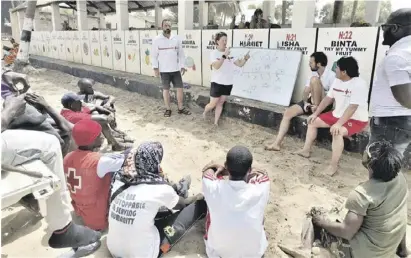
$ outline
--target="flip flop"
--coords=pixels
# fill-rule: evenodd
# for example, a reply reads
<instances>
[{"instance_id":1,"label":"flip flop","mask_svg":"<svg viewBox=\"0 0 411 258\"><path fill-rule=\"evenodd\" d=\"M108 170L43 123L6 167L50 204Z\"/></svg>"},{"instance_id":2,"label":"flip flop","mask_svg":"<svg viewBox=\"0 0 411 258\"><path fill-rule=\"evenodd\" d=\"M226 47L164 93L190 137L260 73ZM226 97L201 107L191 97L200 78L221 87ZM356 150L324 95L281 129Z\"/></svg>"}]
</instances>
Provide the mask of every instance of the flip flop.
<instances>
[{"instance_id":1,"label":"flip flop","mask_svg":"<svg viewBox=\"0 0 411 258\"><path fill-rule=\"evenodd\" d=\"M191 115L191 112L187 109L184 107L183 108L178 110L178 114Z\"/></svg>"},{"instance_id":2,"label":"flip flop","mask_svg":"<svg viewBox=\"0 0 411 258\"><path fill-rule=\"evenodd\" d=\"M172 112L171 110L167 109L164 113L164 117L170 117Z\"/></svg>"}]
</instances>

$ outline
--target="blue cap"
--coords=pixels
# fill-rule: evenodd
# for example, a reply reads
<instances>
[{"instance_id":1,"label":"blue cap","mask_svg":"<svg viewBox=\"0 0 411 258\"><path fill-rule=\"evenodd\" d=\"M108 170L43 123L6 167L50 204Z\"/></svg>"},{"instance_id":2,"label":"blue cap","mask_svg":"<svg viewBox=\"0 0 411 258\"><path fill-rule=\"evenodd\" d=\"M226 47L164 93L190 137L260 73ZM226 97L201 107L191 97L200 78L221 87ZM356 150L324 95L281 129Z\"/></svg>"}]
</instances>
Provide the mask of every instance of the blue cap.
<instances>
[{"instance_id":1,"label":"blue cap","mask_svg":"<svg viewBox=\"0 0 411 258\"><path fill-rule=\"evenodd\" d=\"M82 96L75 94L77 93L70 92L65 94L64 94L61 100L62 105L65 107L66 107L72 102L77 101L81 101L83 99Z\"/></svg>"}]
</instances>

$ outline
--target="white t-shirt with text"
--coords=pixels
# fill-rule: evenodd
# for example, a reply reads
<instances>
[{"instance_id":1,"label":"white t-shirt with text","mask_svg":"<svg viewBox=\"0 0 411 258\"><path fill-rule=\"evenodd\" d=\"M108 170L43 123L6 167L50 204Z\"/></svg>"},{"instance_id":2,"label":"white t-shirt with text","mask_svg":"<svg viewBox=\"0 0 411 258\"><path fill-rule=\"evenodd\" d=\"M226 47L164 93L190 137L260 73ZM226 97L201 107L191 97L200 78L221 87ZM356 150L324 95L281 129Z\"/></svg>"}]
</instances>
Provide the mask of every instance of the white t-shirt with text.
<instances>
[{"instance_id":1,"label":"white t-shirt with text","mask_svg":"<svg viewBox=\"0 0 411 258\"><path fill-rule=\"evenodd\" d=\"M225 59L222 65L219 69L215 69L214 67L211 67L211 82L214 82L218 84L225 85L233 85L234 81L234 72L237 67L234 63L237 59L231 56L230 56L226 59ZM211 52L210 57L210 65L216 61L221 60L224 53L225 52L222 52L217 49L216 49Z\"/></svg>"},{"instance_id":2,"label":"white t-shirt with text","mask_svg":"<svg viewBox=\"0 0 411 258\"><path fill-rule=\"evenodd\" d=\"M366 122L368 121L368 88L366 83L363 79L358 77L354 77L348 81L342 81L338 79L335 80L331 88L327 94L327 96L334 99L335 103L335 107L332 113L334 117L338 118L342 117L343 114L350 104L358 105L358 107L354 114L352 115L351 119Z\"/></svg>"},{"instance_id":3,"label":"white t-shirt with text","mask_svg":"<svg viewBox=\"0 0 411 258\"><path fill-rule=\"evenodd\" d=\"M270 182L268 176L264 175L257 177L248 183L244 181L234 181L217 179L213 173L206 172L203 177L202 184L204 196L207 203L208 210L207 221L208 227L205 241L207 254L209 258L217 258L221 257L236 258L258 258L262 257L268 245L263 223L264 221L264 211L268 201L270 189Z\"/></svg>"},{"instance_id":4,"label":"white t-shirt with text","mask_svg":"<svg viewBox=\"0 0 411 258\"><path fill-rule=\"evenodd\" d=\"M127 258L157 258L159 253L160 241L159 233L154 224L154 219L160 207L164 206L170 209L174 208L178 202L179 197L170 185L156 185L140 184L142 185L131 186L125 190L115 198L111 204L109 212L109 227L107 237L107 246L111 254L116 257ZM117 180L113 183L112 194L124 184Z\"/></svg>"}]
</instances>

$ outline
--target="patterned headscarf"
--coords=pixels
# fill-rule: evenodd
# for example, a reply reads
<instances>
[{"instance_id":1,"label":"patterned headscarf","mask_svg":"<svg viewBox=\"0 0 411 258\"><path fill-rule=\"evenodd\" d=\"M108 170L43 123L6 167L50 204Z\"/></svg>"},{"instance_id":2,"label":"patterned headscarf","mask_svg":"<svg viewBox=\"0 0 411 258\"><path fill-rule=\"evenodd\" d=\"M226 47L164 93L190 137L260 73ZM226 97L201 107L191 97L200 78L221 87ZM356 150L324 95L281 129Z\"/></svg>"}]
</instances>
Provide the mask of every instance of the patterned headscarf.
<instances>
[{"instance_id":1,"label":"patterned headscarf","mask_svg":"<svg viewBox=\"0 0 411 258\"><path fill-rule=\"evenodd\" d=\"M163 156L163 148L160 142L144 142L137 148L132 149L128 151L125 154L126 157L122 168L117 175L118 179L122 182L135 185L140 184L167 184L167 182L160 174L160 164L162 160Z\"/></svg>"}]
</instances>

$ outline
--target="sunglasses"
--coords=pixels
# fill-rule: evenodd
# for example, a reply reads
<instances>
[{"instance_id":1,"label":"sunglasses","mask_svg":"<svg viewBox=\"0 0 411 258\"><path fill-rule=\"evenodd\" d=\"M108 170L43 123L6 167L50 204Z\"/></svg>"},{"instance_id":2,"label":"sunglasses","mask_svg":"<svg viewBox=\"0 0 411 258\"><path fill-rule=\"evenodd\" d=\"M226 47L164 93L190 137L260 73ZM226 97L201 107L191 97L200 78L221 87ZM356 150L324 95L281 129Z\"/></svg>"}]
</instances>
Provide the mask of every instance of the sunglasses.
<instances>
[{"instance_id":1,"label":"sunglasses","mask_svg":"<svg viewBox=\"0 0 411 258\"><path fill-rule=\"evenodd\" d=\"M383 31L388 31L386 30L393 29L391 30L396 31L401 27L403 27L410 26L411 24L407 24L403 25L399 24L384 24L380 25L380 26Z\"/></svg>"}]
</instances>

